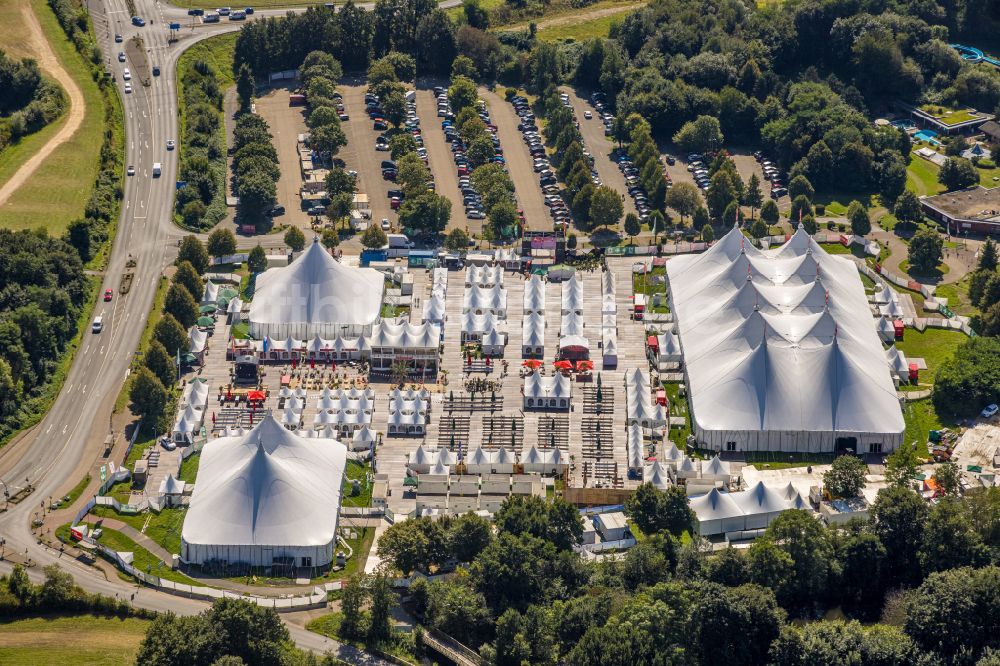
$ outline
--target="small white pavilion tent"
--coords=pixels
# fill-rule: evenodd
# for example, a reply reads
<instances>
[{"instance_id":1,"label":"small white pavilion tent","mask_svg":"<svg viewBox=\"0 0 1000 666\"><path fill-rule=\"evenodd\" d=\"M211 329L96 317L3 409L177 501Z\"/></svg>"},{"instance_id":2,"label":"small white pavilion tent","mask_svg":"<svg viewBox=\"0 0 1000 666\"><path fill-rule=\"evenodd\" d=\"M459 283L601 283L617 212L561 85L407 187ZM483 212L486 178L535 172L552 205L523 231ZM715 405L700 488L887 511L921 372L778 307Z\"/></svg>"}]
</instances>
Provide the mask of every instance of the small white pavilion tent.
<instances>
[{"instance_id":1,"label":"small white pavilion tent","mask_svg":"<svg viewBox=\"0 0 1000 666\"><path fill-rule=\"evenodd\" d=\"M671 478L670 468L657 461L652 462L654 463L646 464L643 468L643 483L650 483L659 490L665 490L674 484Z\"/></svg>"},{"instance_id":2,"label":"small white pavilion tent","mask_svg":"<svg viewBox=\"0 0 1000 666\"><path fill-rule=\"evenodd\" d=\"M721 534L737 531L743 531L745 524L745 513L729 493L722 492L714 488L706 494L690 498L689 504L696 516L697 532L702 536Z\"/></svg>"},{"instance_id":3,"label":"small white pavilion tent","mask_svg":"<svg viewBox=\"0 0 1000 666\"><path fill-rule=\"evenodd\" d=\"M543 376L538 373L533 373L525 377L522 391L524 408L529 409L555 409L562 410L569 409L572 389L570 379L561 373L549 376Z\"/></svg>"},{"instance_id":4,"label":"small white pavilion tent","mask_svg":"<svg viewBox=\"0 0 1000 666\"><path fill-rule=\"evenodd\" d=\"M539 275L532 275L530 279L524 284L523 305L523 313L526 315L533 312L535 313L544 314L546 306L546 300L545 283Z\"/></svg>"},{"instance_id":5,"label":"small white pavilion tent","mask_svg":"<svg viewBox=\"0 0 1000 666\"><path fill-rule=\"evenodd\" d=\"M545 331L546 323L544 314L537 312L531 312L524 315L522 322L522 356L527 357L540 357L544 356L545 343Z\"/></svg>"}]
</instances>

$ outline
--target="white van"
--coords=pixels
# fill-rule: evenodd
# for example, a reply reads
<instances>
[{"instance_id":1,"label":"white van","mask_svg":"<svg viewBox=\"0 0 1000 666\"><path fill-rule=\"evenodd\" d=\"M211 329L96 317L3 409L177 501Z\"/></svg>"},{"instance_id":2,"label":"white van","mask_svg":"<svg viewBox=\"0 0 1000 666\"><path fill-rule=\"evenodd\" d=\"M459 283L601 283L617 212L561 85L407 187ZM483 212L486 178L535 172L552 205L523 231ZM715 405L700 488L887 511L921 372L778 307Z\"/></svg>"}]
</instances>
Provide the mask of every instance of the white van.
<instances>
[{"instance_id":1,"label":"white van","mask_svg":"<svg viewBox=\"0 0 1000 666\"><path fill-rule=\"evenodd\" d=\"M127 81L131 80L131 76L130 71L128 68L124 68L123 73L123 80Z\"/></svg>"},{"instance_id":2,"label":"white van","mask_svg":"<svg viewBox=\"0 0 1000 666\"><path fill-rule=\"evenodd\" d=\"M96 334L100 333L103 329L103 315L99 315L94 318L92 325L92 333Z\"/></svg>"},{"instance_id":3,"label":"white van","mask_svg":"<svg viewBox=\"0 0 1000 666\"><path fill-rule=\"evenodd\" d=\"M161 174L161 163L154 163L152 169L152 173L154 177L159 177Z\"/></svg>"}]
</instances>

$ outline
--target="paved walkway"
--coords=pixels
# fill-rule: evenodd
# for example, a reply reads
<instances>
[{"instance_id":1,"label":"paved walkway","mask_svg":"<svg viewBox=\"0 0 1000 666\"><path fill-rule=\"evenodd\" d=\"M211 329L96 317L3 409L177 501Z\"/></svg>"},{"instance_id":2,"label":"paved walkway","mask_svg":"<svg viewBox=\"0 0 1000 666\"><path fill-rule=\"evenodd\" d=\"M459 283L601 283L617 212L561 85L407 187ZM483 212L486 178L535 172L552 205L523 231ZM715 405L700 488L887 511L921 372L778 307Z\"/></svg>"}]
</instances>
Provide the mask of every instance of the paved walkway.
<instances>
[{"instance_id":1,"label":"paved walkway","mask_svg":"<svg viewBox=\"0 0 1000 666\"><path fill-rule=\"evenodd\" d=\"M897 275L911 277L914 281L927 285L946 284L959 282L976 267L976 253L981 242L977 240L965 240L967 248L944 248L943 263L948 266L948 272L940 279L921 277L912 277L900 268L900 264L908 258L908 246L897 234L883 230L876 222L869 237L879 241L883 246L888 245L891 254L883 263L883 268L888 271Z\"/></svg>"},{"instance_id":2,"label":"paved walkway","mask_svg":"<svg viewBox=\"0 0 1000 666\"><path fill-rule=\"evenodd\" d=\"M103 526L120 532L131 539L168 565L172 562L172 555L164 548L146 535L140 532L133 527L119 520L112 518L103 518L101 521Z\"/></svg>"}]
</instances>

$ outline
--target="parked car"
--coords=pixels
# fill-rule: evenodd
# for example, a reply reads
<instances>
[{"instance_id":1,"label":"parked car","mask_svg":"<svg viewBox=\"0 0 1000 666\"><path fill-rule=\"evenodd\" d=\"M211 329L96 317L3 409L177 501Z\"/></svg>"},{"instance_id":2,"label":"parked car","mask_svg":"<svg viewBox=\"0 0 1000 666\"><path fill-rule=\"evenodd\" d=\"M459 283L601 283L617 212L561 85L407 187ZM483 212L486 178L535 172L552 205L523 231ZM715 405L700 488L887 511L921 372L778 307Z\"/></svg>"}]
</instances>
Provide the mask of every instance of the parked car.
<instances>
[{"instance_id":1,"label":"parked car","mask_svg":"<svg viewBox=\"0 0 1000 666\"><path fill-rule=\"evenodd\" d=\"M275 205L270 211L270 216L277 216L284 215L286 211L284 206L280 205Z\"/></svg>"},{"instance_id":2,"label":"parked car","mask_svg":"<svg viewBox=\"0 0 1000 666\"><path fill-rule=\"evenodd\" d=\"M388 218L382 218L381 223L381 229L384 231L389 231L391 228L390 222L389 222Z\"/></svg>"},{"instance_id":3,"label":"parked car","mask_svg":"<svg viewBox=\"0 0 1000 666\"><path fill-rule=\"evenodd\" d=\"M983 409L981 413L981 417L988 419L993 417L1000 411L1000 407L995 403L989 405Z\"/></svg>"},{"instance_id":4,"label":"parked car","mask_svg":"<svg viewBox=\"0 0 1000 666\"><path fill-rule=\"evenodd\" d=\"M124 63L126 60L126 55L124 51L120 51L118 55L118 61Z\"/></svg>"}]
</instances>

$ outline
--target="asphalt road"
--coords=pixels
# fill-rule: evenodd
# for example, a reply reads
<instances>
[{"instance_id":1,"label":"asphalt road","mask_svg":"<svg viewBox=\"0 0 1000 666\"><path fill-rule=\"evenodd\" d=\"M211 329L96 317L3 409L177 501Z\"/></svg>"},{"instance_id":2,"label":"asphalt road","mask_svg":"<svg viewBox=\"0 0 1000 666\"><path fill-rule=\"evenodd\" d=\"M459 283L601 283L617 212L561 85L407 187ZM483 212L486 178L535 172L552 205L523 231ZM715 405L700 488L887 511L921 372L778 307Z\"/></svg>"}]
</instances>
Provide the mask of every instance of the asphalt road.
<instances>
[{"instance_id":1,"label":"asphalt road","mask_svg":"<svg viewBox=\"0 0 1000 666\"><path fill-rule=\"evenodd\" d=\"M519 119L512 105L499 95L480 86L478 94L485 101L489 110L491 119L498 129L498 134L510 176L514 184L519 208L523 210L528 230L552 231L553 221L545 204L538 176L533 169L533 162L522 134L517 128Z\"/></svg>"}]
</instances>

